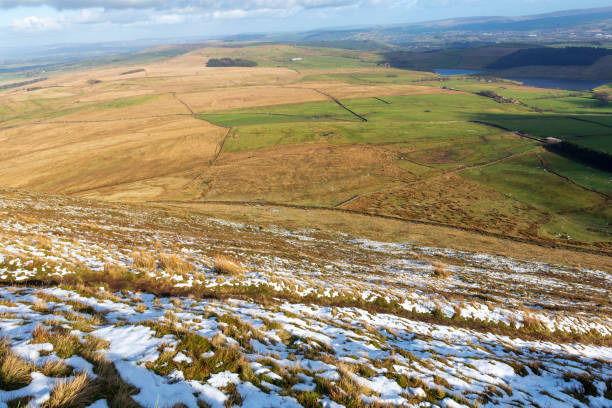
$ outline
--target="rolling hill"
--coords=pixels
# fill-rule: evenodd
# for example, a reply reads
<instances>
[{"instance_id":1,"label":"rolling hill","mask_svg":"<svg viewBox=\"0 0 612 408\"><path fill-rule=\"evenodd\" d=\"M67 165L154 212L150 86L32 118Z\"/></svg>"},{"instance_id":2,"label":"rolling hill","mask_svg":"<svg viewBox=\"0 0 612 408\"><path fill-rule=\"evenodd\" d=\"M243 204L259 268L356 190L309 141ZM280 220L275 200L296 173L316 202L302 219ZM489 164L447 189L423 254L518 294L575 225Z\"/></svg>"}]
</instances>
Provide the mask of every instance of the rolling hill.
<instances>
[{"instance_id":1,"label":"rolling hill","mask_svg":"<svg viewBox=\"0 0 612 408\"><path fill-rule=\"evenodd\" d=\"M606 103L610 85L587 91L542 89L488 75L441 76L424 70L392 68L384 62L394 44L340 47L343 41L330 43L212 43L157 47L144 52L0 73L0 407L65 408L223 408L239 406L260 408L517 407L609 407L612 396L612 180L608 165L612 152L612 105ZM403 55L420 64L487 65L506 60L506 70L526 69L519 63L532 46L509 44ZM595 49L591 67L610 57L603 48ZM589 19L572 14L538 18ZM547 52L565 54L562 47Z\"/></svg>"}]
</instances>

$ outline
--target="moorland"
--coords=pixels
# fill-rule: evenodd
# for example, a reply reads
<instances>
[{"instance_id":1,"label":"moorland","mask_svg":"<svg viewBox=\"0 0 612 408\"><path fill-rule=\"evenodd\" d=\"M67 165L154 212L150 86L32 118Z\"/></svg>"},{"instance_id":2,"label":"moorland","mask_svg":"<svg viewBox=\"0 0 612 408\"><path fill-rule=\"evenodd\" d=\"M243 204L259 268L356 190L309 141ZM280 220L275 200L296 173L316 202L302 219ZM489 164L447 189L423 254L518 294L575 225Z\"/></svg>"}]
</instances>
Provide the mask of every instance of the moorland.
<instances>
[{"instance_id":1,"label":"moorland","mask_svg":"<svg viewBox=\"0 0 612 408\"><path fill-rule=\"evenodd\" d=\"M23 86L17 79L4 80L19 86L2 90L0 112L2 144L0 182L8 187L112 201L171 203L235 203L238 207L256 203L359 212L459 227L541 243L610 251L610 195L612 190L609 173L586 160L578 161L547 149L545 138L554 138L610 155L611 106L598 100L594 92L539 89L488 76L443 77L427 72L381 67L379 52L280 45L206 47L151 63L109 65L57 74ZM258 64L253 67L205 67L210 58L244 59Z\"/></svg>"},{"instance_id":2,"label":"moorland","mask_svg":"<svg viewBox=\"0 0 612 408\"><path fill-rule=\"evenodd\" d=\"M507 406L609 407L612 398L611 209L612 182L608 166L612 143L612 107L607 101L610 84L589 92L535 88L487 74L444 77L429 71L391 68L382 50L232 42L155 48L146 52L0 73L0 406L57 408L352 407L432 406L453 408Z\"/></svg>"}]
</instances>

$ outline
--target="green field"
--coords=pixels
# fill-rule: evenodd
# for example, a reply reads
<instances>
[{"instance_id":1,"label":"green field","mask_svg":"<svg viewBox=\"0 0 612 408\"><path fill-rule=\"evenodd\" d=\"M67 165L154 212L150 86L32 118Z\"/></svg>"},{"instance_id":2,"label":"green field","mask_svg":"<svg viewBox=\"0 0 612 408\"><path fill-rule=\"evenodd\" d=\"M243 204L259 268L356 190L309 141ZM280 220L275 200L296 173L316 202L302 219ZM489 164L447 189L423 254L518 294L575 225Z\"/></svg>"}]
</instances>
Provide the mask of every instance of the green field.
<instances>
[{"instance_id":1,"label":"green field","mask_svg":"<svg viewBox=\"0 0 612 408\"><path fill-rule=\"evenodd\" d=\"M205 48L206 54L213 58L227 57L232 58L241 58L255 61L260 67L285 67L297 70L349 68L373 68L382 59L377 53L333 48L313 47L300 47L285 45L250 46L246 43L244 47L234 48Z\"/></svg>"},{"instance_id":2,"label":"green field","mask_svg":"<svg viewBox=\"0 0 612 408\"><path fill-rule=\"evenodd\" d=\"M438 144L452 150L449 157L465 157L468 163L478 162L479 158L494 156L498 150L506 151L531 144L493 127L469 122L473 110L497 112L499 108L498 104L484 98L471 95L417 95L384 98L388 103L372 98L344 99L342 103L368 120L364 123L348 111L331 101L237 110L212 114L200 114L202 118L222 126L235 127L235 134L225 146L226 151L245 151L280 145L324 140L332 144L379 143L400 144L399 149L409 143L413 149L435 149ZM521 107L510 107L521 112Z\"/></svg>"},{"instance_id":3,"label":"green field","mask_svg":"<svg viewBox=\"0 0 612 408\"><path fill-rule=\"evenodd\" d=\"M612 196L612 175L606 172L592 168L549 152L543 152L540 156L544 162L546 167L562 175L571 179L577 183L588 188L593 189Z\"/></svg>"},{"instance_id":4,"label":"green field","mask_svg":"<svg viewBox=\"0 0 612 408\"><path fill-rule=\"evenodd\" d=\"M535 233L546 239L594 243L610 241L610 228L606 222L605 195L612 193L612 179L610 175L546 151L535 141L521 138L498 127L526 132L535 137L558 137L595 148L610 149L611 118L604 115L605 110L594 106L586 93L580 96L563 91L535 91L521 88L498 92L506 97L537 102L572 114L541 112L528 105L501 103L479 95L462 93L395 96L343 99L342 104L368 121L364 122L332 101L296 104L200 114L202 118L234 130L223 147L226 155L248 152L273 151L288 145L326 144L331 145L378 146L395 155L395 164L405 176L425 182L447 173L459 171L458 175L473 184L464 185L455 193L435 204L434 196L445 188L437 182L418 191L419 201L407 197L396 180L393 184L396 194L374 187L361 187L354 191L379 212L403 216L420 213L419 205L426 205L434 219L460 224L477 222L487 228L515 229L523 234ZM384 74L330 74L305 76L304 81L339 81L356 84L373 83L410 83L418 79L419 73L410 72L395 77ZM327 195L297 202L314 205L328 205L340 198ZM471 83L474 91L481 89L481 83ZM479 185L483 192L469 191ZM342 192L347 197L351 196L351 190ZM459 80L465 84L475 80ZM456 212L462 207L465 214Z\"/></svg>"},{"instance_id":5,"label":"green field","mask_svg":"<svg viewBox=\"0 0 612 408\"><path fill-rule=\"evenodd\" d=\"M540 228L544 236L555 238L569 237L576 240L589 242L602 240L609 241L612 237L612 231L605 216L610 210L599 210L599 208L606 205L606 200L602 195L591 192L568 182L542 168L536 155L532 154L480 169L473 169L463 172L464 176L495 190L499 191L520 202L551 214L551 220ZM586 185L592 186L609 192L610 175L602 172L592 171L580 165L558 159L555 154L552 165L562 173Z\"/></svg>"},{"instance_id":6,"label":"green field","mask_svg":"<svg viewBox=\"0 0 612 408\"><path fill-rule=\"evenodd\" d=\"M300 82L319 82L323 81L338 82L342 82L351 84L372 85L385 85L412 84L417 81L421 81L436 78L435 74L427 72L391 70L385 70L385 72L360 72L345 74L313 74L304 76Z\"/></svg>"},{"instance_id":7,"label":"green field","mask_svg":"<svg viewBox=\"0 0 612 408\"><path fill-rule=\"evenodd\" d=\"M353 121L357 120L353 115L333 102L329 101L323 101L299 104L284 105L245 109L241 109L218 113L211 114L203 113L198 116L221 126L229 127L264 124L312 121Z\"/></svg>"}]
</instances>

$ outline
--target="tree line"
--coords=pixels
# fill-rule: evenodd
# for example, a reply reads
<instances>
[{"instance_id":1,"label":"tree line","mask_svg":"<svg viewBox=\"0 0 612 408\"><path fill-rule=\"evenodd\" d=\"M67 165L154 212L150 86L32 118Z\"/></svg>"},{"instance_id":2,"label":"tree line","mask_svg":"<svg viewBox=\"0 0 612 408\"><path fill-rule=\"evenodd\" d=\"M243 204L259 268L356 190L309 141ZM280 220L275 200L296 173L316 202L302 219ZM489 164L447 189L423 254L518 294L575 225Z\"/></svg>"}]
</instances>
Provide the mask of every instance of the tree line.
<instances>
[{"instance_id":1,"label":"tree line","mask_svg":"<svg viewBox=\"0 0 612 408\"><path fill-rule=\"evenodd\" d=\"M563 141L558 143L550 143L545 145L545 148L549 151L572 160L581 162L591 167L612 173L612 155L605 152L592 149L567 141Z\"/></svg>"},{"instance_id":2,"label":"tree line","mask_svg":"<svg viewBox=\"0 0 612 408\"><path fill-rule=\"evenodd\" d=\"M210 67L253 67L257 65L255 61L239 58L231 59L233 58L210 58L205 66Z\"/></svg>"}]
</instances>

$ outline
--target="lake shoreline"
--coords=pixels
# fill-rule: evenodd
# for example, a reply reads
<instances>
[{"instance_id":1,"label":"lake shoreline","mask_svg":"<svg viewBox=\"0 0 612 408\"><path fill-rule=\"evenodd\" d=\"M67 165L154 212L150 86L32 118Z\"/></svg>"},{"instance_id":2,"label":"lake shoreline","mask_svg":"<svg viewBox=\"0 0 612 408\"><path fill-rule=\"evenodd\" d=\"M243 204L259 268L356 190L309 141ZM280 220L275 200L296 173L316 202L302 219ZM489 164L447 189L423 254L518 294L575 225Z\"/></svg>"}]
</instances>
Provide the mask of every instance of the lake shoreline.
<instances>
[{"instance_id":1,"label":"lake shoreline","mask_svg":"<svg viewBox=\"0 0 612 408\"><path fill-rule=\"evenodd\" d=\"M512 77L498 76L499 78L523 83L523 85L548 89L557 89L577 91L587 91L604 85L612 81L612 80L592 80L584 79L562 78L530 77ZM433 72L446 77L465 75L475 75L480 74L496 76L494 72L479 70L455 69L433 69Z\"/></svg>"}]
</instances>

